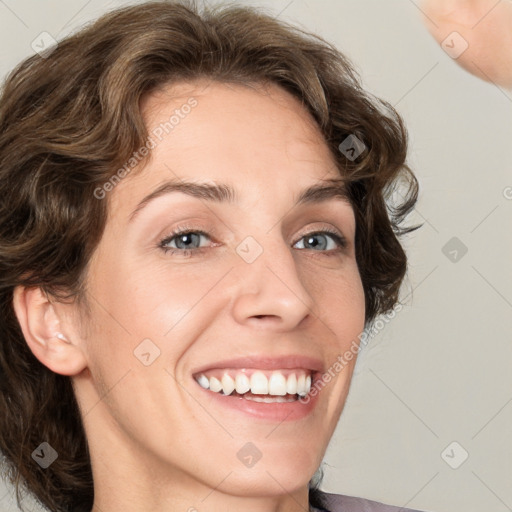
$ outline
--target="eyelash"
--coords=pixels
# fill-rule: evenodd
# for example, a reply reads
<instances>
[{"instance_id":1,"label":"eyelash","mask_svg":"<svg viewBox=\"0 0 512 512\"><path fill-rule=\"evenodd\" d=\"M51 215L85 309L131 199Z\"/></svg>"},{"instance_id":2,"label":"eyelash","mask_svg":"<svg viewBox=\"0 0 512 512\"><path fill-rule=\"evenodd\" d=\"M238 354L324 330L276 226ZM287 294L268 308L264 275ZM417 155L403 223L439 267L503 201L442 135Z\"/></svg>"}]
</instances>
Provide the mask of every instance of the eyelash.
<instances>
[{"instance_id":1,"label":"eyelash","mask_svg":"<svg viewBox=\"0 0 512 512\"><path fill-rule=\"evenodd\" d=\"M179 249L165 246L175 239L188 234L196 234L204 236L211 240L210 235L204 231L186 226L178 226L175 230L159 242L158 247L166 254L176 255L178 252L181 257L188 257L192 256L192 253L201 254L208 247L189 249ZM328 234L339 246L338 248L325 251L316 251L312 249L308 249L311 251L320 253L320 255L331 257L336 255L343 250L347 248L347 240L334 229L326 228L325 229L312 231L304 234L292 245L309 236ZM307 249L298 249L301 250L309 250Z\"/></svg>"}]
</instances>

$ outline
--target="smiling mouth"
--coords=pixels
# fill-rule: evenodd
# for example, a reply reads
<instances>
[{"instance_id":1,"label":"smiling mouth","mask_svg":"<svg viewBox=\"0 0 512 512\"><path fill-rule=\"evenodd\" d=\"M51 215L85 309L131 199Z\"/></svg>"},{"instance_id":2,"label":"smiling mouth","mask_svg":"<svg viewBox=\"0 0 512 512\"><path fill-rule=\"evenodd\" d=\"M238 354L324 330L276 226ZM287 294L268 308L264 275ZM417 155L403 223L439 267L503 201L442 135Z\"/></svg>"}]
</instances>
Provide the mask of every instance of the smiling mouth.
<instances>
[{"instance_id":1,"label":"smiling mouth","mask_svg":"<svg viewBox=\"0 0 512 512\"><path fill-rule=\"evenodd\" d=\"M287 369L268 371L257 369L221 369L202 372L194 375L194 379L202 388L224 396L231 396L262 403L289 402L294 402L304 397L309 393L313 379L313 371L305 369Z\"/></svg>"}]
</instances>

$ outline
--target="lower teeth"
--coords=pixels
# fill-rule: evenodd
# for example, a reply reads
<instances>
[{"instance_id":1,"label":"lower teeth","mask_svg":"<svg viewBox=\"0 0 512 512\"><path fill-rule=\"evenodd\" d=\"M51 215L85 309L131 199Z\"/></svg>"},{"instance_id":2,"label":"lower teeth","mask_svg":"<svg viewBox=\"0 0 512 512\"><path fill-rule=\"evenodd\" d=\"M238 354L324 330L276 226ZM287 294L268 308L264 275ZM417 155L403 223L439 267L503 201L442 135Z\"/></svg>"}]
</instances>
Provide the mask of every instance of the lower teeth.
<instances>
[{"instance_id":1,"label":"lower teeth","mask_svg":"<svg viewBox=\"0 0 512 512\"><path fill-rule=\"evenodd\" d=\"M230 395L225 395L222 390L220 395L226 396L230 396L257 402L268 403L285 403L294 402L298 400L301 396L294 394L288 394L284 396L268 395L257 395L250 392L243 394L239 394L236 392L231 393Z\"/></svg>"},{"instance_id":2,"label":"lower teeth","mask_svg":"<svg viewBox=\"0 0 512 512\"><path fill-rule=\"evenodd\" d=\"M263 397L259 397L252 395L253 396L248 396L244 395L243 397L244 399L258 402L269 403L275 403L273 402L283 403L292 402L296 401L296 398L290 397L292 398L287 398L283 396Z\"/></svg>"}]
</instances>

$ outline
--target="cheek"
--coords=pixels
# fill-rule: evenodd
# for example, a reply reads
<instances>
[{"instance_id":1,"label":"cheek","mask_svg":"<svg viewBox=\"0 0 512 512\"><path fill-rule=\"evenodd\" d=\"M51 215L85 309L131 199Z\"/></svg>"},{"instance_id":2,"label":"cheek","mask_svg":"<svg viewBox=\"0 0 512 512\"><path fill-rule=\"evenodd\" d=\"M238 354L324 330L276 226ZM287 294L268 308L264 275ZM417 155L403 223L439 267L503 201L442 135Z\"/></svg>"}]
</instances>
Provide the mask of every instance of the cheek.
<instances>
[{"instance_id":1,"label":"cheek","mask_svg":"<svg viewBox=\"0 0 512 512\"><path fill-rule=\"evenodd\" d=\"M339 272L331 272L323 274L318 272L310 276L310 289L318 309L317 314L336 336L338 350L350 345L353 340L357 340L360 333L364 330L365 316L365 295L357 264L350 259Z\"/></svg>"},{"instance_id":2,"label":"cheek","mask_svg":"<svg viewBox=\"0 0 512 512\"><path fill-rule=\"evenodd\" d=\"M123 288L127 304L128 319L137 318L137 328L149 327L152 331L164 336L178 328L180 324L186 323L189 316L208 316L208 311L212 306L208 296L210 291L218 289L222 286L223 266L215 265L199 265L195 266L177 265L173 266L167 262L159 263L150 270L142 266L133 271L130 280Z\"/></svg>"},{"instance_id":3,"label":"cheek","mask_svg":"<svg viewBox=\"0 0 512 512\"><path fill-rule=\"evenodd\" d=\"M112 266L108 273L103 272L104 279L92 291L102 305L95 308L95 338L94 357L101 357L102 362L115 360L118 366L140 369L137 354L150 352L152 357L156 357L153 368L173 366L208 326L215 323L219 310L226 306L219 291L223 284L222 277L228 271L213 265L203 268L197 266L173 265L163 260L151 265L135 261L130 264L120 261L118 266Z\"/></svg>"},{"instance_id":4,"label":"cheek","mask_svg":"<svg viewBox=\"0 0 512 512\"><path fill-rule=\"evenodd\" d=\"M102 277L94 281L91 291L98 297L98 301L110 315L106 315L107 322L115 322L133 335L157 334L162 336L197 304L215 276L210 272L195 271L185 265L173 265L164 259L149 261L149 258L123 258L120 254L115 263L105 261L101 270L97 275Z\"/></svg>"}]
</instances>

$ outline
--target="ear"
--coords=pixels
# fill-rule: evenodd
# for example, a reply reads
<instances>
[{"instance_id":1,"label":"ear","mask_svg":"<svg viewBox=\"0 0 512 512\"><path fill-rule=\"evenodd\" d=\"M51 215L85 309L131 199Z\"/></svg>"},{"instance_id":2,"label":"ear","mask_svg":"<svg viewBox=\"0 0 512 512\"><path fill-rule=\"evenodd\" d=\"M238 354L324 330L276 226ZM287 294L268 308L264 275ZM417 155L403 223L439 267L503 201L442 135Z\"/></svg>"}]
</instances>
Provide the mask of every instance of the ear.
<instances>
[{"instance_id":1,"label":"ear","mask_svg":"<svg viewBox=\"0 0 512 512\"><path fill-rule=\"evenodd\" d=\"M13 294L13 307L25 339L34 356L44 365L56 373L69 376L78 374L87 367L87 360L79 344L74 344L69 335L64 330L64 335L58 336L65 327L61 318L64 314L64 309L58 310L58 303L51 302L46 293L37 287L29 288L17 286Z\"/></svg>"}]
</instances>

